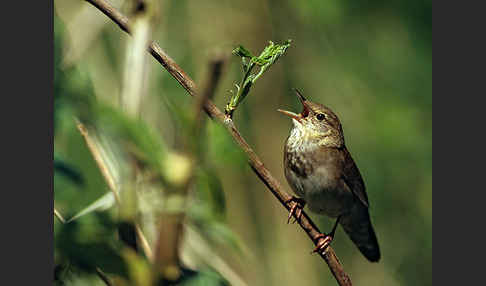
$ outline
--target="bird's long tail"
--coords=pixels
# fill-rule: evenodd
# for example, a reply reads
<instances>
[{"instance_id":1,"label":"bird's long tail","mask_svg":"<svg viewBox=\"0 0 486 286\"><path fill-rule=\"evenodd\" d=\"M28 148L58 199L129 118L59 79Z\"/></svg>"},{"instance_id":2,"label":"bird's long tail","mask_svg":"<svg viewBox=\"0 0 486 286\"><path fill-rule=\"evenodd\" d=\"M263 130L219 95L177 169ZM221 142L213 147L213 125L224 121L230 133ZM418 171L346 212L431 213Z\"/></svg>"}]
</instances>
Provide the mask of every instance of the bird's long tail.
<instances>
[{"instance_id":1,"label":"bird's long tail","mask_svg":"<svg viewBox=\"0 0 486 286\"><path fill-rule=\"evenodd\" d=\"M370 219L369 213L367 208L363 206L358 208L347 214L341 216L339 221L343 228L350 238L356 245L364 256L371 262L375 262L379 261L380 257L380 251L377 239L373 228Z\"/></svg>"}]
</instances>

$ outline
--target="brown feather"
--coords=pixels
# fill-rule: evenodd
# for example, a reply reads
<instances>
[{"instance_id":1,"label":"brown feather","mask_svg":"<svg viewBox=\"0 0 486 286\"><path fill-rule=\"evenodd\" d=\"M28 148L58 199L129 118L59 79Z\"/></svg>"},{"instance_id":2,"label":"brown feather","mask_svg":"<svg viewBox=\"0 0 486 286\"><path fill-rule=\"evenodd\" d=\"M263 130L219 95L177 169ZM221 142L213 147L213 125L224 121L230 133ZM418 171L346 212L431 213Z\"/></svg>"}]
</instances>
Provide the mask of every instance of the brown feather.
<instances>
[{"instance_id":1,"label":"brown feather","mask_svg":"<svg viewBox=\"0 0 486 286\"><path fill-rule=\"evenodd\" d=\"M343 159L344 163L344 169L343 167L342 177L347 185L352 191L366 207L369 207L368 199L365 188L364 182L360 173L354 161L351 156L346 147L345 146L342 150Z\"/></svg>"}]
</instances>

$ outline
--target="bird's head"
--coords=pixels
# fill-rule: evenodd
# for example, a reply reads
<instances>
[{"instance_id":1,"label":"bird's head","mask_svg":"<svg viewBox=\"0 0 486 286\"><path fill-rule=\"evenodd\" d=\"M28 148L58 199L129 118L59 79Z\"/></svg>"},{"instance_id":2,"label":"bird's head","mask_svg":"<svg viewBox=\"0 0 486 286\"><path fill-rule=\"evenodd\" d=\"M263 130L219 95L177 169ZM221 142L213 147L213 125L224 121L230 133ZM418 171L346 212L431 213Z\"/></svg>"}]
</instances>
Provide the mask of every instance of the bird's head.
<instances>
[{"instance_id":1,"label":"bird's head","mask_svg":"<svg viewBox=\"0 0 486 286\"><path fill-rule=\"evenodd\" d=\"M296 89L294 89L303 107L302 112L298 114L289 111L278 109L278 111L292 118L294 127L299 135L301 140L318 143L320 145L327 147L334 147L339 148L344 145L344 139L341 124L337 116L327 107L321 104L312 102L305 99L303 95Z\"/></svg>"}]
</instances>

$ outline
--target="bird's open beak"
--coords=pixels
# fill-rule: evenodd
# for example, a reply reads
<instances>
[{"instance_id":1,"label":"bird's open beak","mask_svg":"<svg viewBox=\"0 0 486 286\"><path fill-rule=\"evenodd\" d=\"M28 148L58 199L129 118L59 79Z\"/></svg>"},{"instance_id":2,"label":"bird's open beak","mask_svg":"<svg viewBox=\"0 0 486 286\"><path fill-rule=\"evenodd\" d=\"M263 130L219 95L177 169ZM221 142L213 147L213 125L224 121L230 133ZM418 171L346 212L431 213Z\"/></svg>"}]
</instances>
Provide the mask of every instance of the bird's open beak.
<instances>
[{"instance_id":1,"label":"bird's open beak","mask_svg":"<svg viewBox=\"0 0 486 286\"><path fill-rule=\"evenodd\" d=\"M280 109L276 110L292 118L297 120L297 121L301 122L301 119L307 116L309 112L310 109L308 105L307 104L306 100L302 94L296 89L294 87L294 90L304 108L302 112L300 114L296 114L296 113Z\"/></svg>"}]
</instances>

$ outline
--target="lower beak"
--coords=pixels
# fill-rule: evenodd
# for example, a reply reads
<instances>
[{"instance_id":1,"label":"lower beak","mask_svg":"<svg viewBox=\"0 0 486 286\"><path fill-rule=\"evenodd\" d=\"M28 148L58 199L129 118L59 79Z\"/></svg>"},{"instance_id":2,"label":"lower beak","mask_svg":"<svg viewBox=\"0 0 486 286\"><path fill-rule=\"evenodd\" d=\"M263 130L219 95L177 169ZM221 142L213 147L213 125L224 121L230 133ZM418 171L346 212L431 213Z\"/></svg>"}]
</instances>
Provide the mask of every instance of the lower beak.
<instances>
[{"instance_id":1,"label":"lower beak","mask_svg":"<svg viewBox=\"0 0 486 286\"><path fill-rule=\"evenodd\" d=\"M301 118L301 116L302 115L298 114L288 111L279 109L276 111L278 111L294 119L295 119L300 122Z\"/></svg>"}]
</instances>

